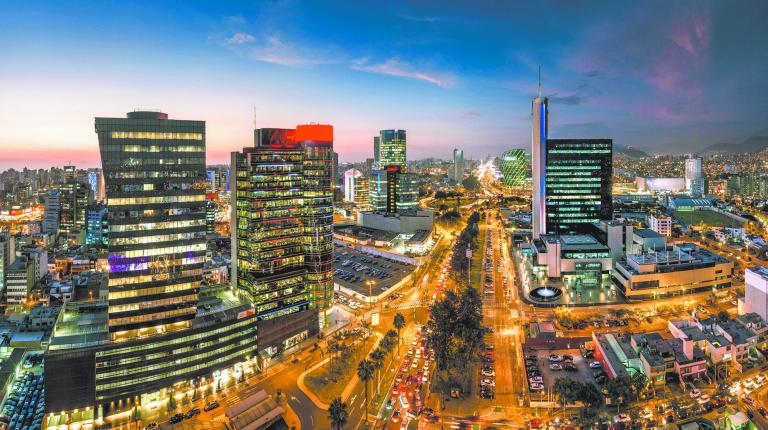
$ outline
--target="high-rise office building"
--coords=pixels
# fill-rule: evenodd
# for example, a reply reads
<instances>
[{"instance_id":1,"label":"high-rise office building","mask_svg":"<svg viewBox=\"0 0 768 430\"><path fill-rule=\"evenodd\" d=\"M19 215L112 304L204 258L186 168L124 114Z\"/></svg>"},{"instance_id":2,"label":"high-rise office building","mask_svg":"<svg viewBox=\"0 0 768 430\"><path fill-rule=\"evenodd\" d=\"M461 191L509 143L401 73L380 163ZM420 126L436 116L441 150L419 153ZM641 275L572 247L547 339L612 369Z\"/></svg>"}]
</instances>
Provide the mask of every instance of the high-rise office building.
<instances>
[{"instance_id":1,"label":"high-rise office building","mask_svg":"<svg viewBox=\"0 0 768 430\"><path fill-rule=\"evenodd\" d=\"M706 185L703 177L702 164L702 158L690 156L685 161L685 181L687 189L693 197L700 197L706 193Z\"/></svg>"},{"instance_id":2,"label":"high-rise office building","mask_svg":"<svg viewBox=\"0 0 768 430\"><path fill-rule=\"evenodd\" d=\"M44 203L44 213L42 221L42 233L57 233L60 224L61 204L61 193L58 191L51 191L45 196Z\"/></svg>"},{"instance_id":3,"label":"high-rise office building","mask_svg":"<svg viewBox=\"0 0 768 430\"><path fill-rule=\"evenodd\" d=\"M96 118L95 123L101 154L106 190L109 230L108 251L109 273L109 330L114 339L129 338L188 327L196 312L206 250L205 203L205 125L204 121L171 120L166 113L138 111L128 113L127 118Z\"/></svg>"},{"instance_id":4,"label":"high-rise office building","mask_svg":"<svg viewBox=\"0 0 768 430\"><path fill-rule=\"evenodd\" d=\"M258 349L272 355L317 333L323 320L322 315L330 306L333 293L332 264L332 229L333 217L332 168L333 128L329 125L300 125L295 129L255 129L255 146L232 153L233 185L232 237L233 287L255 305L259 330Z\"/></svg>"},{"instance_id":5,"label":"high-rise office building","mask_svg":"<svg viewBox=\"0 0 768 430\"><path fill-rule=\"evenodd\" d=\"M418 180L414 174L404 172L398 164L393 166L386 166L380 169L373 169L369 184L369 203L374 211L396 213L418 208Z\"/></svg>"},{"instance_id":6,"label":"high-rise office building","mask_svg":"<svg viewBox=\"0 0 768 430\"><path fill-rule=\"evenodd\" d=\"M548 99L541 96L541 88L539 84L539 93L537 97L533 99L532 106L532 115L533 117L532 128L532 234L534 239L538 239L541 234L547 234L547 214L546 197L547 169L548 111Z\"/></svg>"},{"instance_id":7,"label":"high-rise office building","mask_svg":"<svg viewBox=\"0 0 768 430\"><path fill-rule=\"evenodd\" d=\"M363 175L359 170L353 169L348 169L344 174L344 201L354 203L356 199L356 194L358 190L358 184Z\"/></svg>"},{"instance_id":8,"label":"high-rise office building","mask_svg":"<svg viewBox=\"0 0 768 430\"><path fill-rule=\"evenodd\" d=\"M384 168L388 166L401 166L401 172L407 172L406 139L406 130L381 130L379 136L374 138L374 159L375 164L374 168Z\"/></svg>"},{"instance_id":9,"label":"high-rise office building","mask_svg":"<svg viewBox=\"0 0 768 430\"><path fill-rule=\"evenodd\" d=\"M86 244L101 246L108 246L108 231L107 208L101 203L95 203L87 208L86 239Z\"/></svg>"},{"instance_id":10,"label":"high-rise office building","mask_svg":"<svg viewBox=\"0 0 768 430\"><path fill-rule=\"evenodd\" d=\"M448 177L449 181L456 183L461 183L464 178L464 161L463 150L459 149L453 149L453 161L449 171Z\"/></svg>"},{"instance_id":11,"label":"high-rise office building","mask_svg":"<svg viewBox=\"0 0 768 430\"><path fill-rule=\"evenodd\" d=\"M545 184L546 234L566 234L579 232L584 225L612 219L612 197L611 193L612 173L612 139L548 139L546 143L546 180Z\"/></svg>"},{"instance_id":12,"label":"high-rise office building","mask_svg":"<svg viewBox=\"0 0 768 430\"><path fill-rule=\"evenodd\" d=\"M500 168L502 175L502 181L505 186L519 188L524 186L528 178L526 155L526 151L522 149L513 149L504 152L501 157L500 162Z\"/></svg>"}]
</instances>

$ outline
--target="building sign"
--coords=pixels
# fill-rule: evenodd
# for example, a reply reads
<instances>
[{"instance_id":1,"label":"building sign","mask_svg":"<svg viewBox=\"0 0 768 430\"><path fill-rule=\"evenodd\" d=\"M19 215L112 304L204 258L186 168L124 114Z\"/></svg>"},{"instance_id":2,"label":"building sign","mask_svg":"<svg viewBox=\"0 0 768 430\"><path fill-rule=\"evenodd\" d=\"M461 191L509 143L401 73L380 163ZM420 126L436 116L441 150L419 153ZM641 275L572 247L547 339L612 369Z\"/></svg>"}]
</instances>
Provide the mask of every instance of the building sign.
<instances>
[{"instance_id":1,"label":"building sign","mask_svg":"<svg viewBox=\"0 0 768 430\"><path fill-rule=\"evenodd\" d=\"M600 262L576 262L575 265L575 270L598 271L602 271L602 263Z\"/></svg>"},{"instance_id":2,"label":"building sign","mask_svg":"<svg viewBox=\"0 0 768 430\"><path fill-rule=\"evenodd\" d=\"M255 309L253 308L247 310L239 312L237 315L237 320L238 320L251 316L255 314Z\"/></svg>"}]
</instances>

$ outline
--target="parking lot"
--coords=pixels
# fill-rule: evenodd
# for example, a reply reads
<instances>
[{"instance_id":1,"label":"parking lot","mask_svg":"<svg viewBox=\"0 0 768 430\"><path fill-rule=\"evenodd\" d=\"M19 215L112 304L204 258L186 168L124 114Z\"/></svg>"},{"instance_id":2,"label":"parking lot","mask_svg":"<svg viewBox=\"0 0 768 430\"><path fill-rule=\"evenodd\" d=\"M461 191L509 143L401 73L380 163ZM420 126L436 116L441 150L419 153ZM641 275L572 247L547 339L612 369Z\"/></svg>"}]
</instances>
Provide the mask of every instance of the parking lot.
<instances>
[{"instance_id":1,"label":"parking lot","mask_svg":"<svg viewBox=\"0 0 768 430\"><path fill-rule=\"evenodd\" d=\"M529 388L533 393L545 391L553 387L555 380L560 377L569 377L582 383L593 382L600 388L607 380L600 363L592 357L592 353L588 350L581 351L577 349L564 349L562 350L550 350L533 352L526 354L526 368L529 381Z\"/></svg>"},{"instance_id":2,"label":"parking lot","mask_svg":"<svg viewBox=\"0 0 768 430\"><path fill-rule=\"evenodd\" d=\"M347 247L336 244L334 251L334 283L352 291L354 295L369 296L369 287L365 281L372 280L375 284L370 291L371 296L378 296L392 287L413 272L415 266L385 257L366 253Z\"/></svg>"},{"instance_id":3,"label":"parking lot","mask_svg":"<svg viewBox=\"0 0 768 430\"><path fill-rule=\"evenodd\" d=\"M42 363L42 355L28 355L22 364L22 371L13 383L0 413L0 422L5 423L5 428L11 430L41 430L44 411L44 399L45 391L43 377L40 367Z\"/></svg>"}]
</instances>

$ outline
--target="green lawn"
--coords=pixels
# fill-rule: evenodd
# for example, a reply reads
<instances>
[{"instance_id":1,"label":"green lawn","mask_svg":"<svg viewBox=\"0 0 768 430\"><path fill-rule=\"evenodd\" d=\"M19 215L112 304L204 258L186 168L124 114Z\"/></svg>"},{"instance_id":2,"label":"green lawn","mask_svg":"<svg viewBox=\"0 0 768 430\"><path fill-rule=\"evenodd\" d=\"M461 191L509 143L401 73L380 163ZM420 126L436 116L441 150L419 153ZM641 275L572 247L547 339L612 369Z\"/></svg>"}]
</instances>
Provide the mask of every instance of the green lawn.
<instances>
[{"instance_id":1,"label":"green lawn","mask_svg":"<svg viewBox=\"0 0 768 430\"><path fill-rule=\"evenodd\" d=\"M743 227L743 224L727 216L711 210L698 210L694 211L677 211L673 212L673 216L687 223L695 226L702 222L711 227Z\"/></svg>"}]
</instances>

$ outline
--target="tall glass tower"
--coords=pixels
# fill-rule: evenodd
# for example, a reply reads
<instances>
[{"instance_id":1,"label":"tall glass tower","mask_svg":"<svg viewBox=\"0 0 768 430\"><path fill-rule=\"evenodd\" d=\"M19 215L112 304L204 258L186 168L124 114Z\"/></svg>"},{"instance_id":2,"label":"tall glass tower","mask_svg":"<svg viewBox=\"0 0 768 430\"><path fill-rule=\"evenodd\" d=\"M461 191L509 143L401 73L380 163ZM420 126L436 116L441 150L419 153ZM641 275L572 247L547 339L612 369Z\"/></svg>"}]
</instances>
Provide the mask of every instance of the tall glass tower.
<instances>
[{"instance_id":1,"label":"tall glass tower","mask_svg":"<svg viewBox=\"0 0 768 430\"><path fill-rule=\"evenodd\" d=\"M234 209L232 213L232 253L233 269L232 280L234 288L255 305L259 328L259 349L272 355L318 332L323 311L330 307L333 293L332 256L333 196L331 179L333 130L331 125L301 125L294 129L255 129L255 146L232 154Z\"/></svg>"},{"instance_id":2,"label":"tall glass tower","mask_svg":"<svg viewBox=\"0 0 768 430\"><path fill-rule=\"evenodd\" d=\"M378 167L383 168L389 166L401 166L401 172L407 172L406 141L406 130L381 130L378 142ZM373 145L376 146L376 141Z\"/></svg>"},{"instance_id":3,"label":"tall glass tower","mask_svg":"<svg viewBox=\"0 0 768 430\"><path fill-rule=\"evenodd\" d=\"M524 186L528 177L526 156L527 157L525 150L521 149L513 149L504 152L501 157L501 170L503 177L502 181L504 185L509 187L520 188Z\"/></svg>"},{"instance_id":4,"label":"tall glass tower","mask_svg":"<svg viewBox=\"0 0 768 430\"><path fill-rule=\"evenodd\" d=\"M548 99L541 96L541 87L539 83L539 92L538 97L534 98L532 104L532 115L533 117L532 128L532 232L534 240L542 234L546 234L547 211L546 200L547 152L546 148L548 135Z\"/></svg>"},{"instance_id":5,"label":"tall glass tower","mask_svg":"<svg viewBox=\"0 0 768 430\"><path fill-rule=\"evenodd\" d=\"M126 118L95 118L95 126L98 137L105 183L109 230L108 243L109 280L108 313L109 330L114 340L134 338L188 327L195 316L206 251L205 136L204 121L172 120L163 112L137 111L128 113Z\"/></svg>"},{"instance_id":6,"label":"tall glass tower","mask_svg":"<svg viewBox=\"0 0 768 430\"><path fill-rule=\"evenodd\" d=\"M546 193L546 234L560 234L579 233L584 225L612 219L612 198L611 194L612 172L612 139L547 139Z\"/></svg>"}]
</instances>

